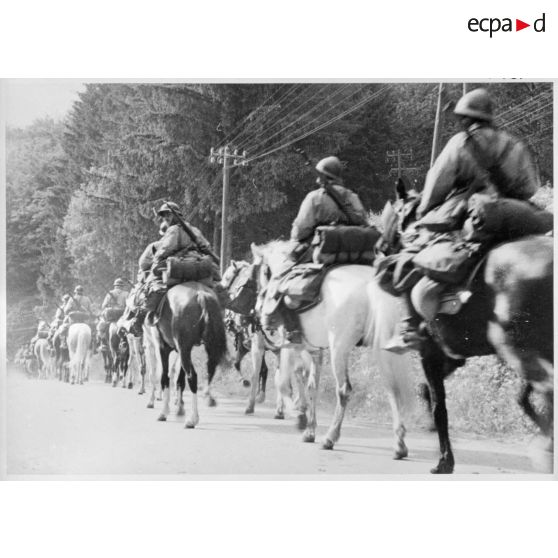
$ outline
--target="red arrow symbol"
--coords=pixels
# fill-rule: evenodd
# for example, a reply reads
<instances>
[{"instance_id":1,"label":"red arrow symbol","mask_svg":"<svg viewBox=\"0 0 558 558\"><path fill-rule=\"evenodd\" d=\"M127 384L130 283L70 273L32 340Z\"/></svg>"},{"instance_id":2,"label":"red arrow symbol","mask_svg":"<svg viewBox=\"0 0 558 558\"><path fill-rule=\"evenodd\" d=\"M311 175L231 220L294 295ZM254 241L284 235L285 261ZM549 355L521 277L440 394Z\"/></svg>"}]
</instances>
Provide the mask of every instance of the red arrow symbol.
<instances>
[{"instance_id":1,"label":"red arrow symbol","mask_svg":"<svg viewBox=\"0 0 558 558\"><path fill-rule=\"evenodd\" d=\"M523 22L522 20L516 19L516 31L519 31L528 27L530 27L530 24Z\"/></svg>"}]
</instances>

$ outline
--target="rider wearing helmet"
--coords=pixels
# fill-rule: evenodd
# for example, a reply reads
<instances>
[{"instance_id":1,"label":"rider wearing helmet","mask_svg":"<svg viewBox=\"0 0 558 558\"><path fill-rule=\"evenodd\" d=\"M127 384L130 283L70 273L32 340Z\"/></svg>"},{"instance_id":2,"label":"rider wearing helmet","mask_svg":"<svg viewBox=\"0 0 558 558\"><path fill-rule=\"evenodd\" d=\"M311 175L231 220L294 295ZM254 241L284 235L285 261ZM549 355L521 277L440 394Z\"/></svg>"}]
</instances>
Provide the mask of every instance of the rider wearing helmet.
<instances>
[{"instance_id":1,"label":"rider wearing helmet","mask_svg":"<svg viewBox=\"0 0 558 558\"><path fill-rule=\"evenodd\" d=\"M416 228L428 234L409 246L406 251L417 253L438 237L430 223L435 208L437 230L458 235L462 239L476 241L487 240L475 229L481 221L485 205L498 203L503 198L513 198L516 205L525 203L537 190L540 184L536 170L527 148L508 133L495 127L493 102L486 89L475 89L463 95L456 105L454 111L462 130L450 139L427 174L425 185L417 212ZM396 353L419 348L423 338L417 330L422 319L413 306L410 289L414 287L413 300L436 299L435 293L440 293L445 286L424 276L418 283L408 284L400 299L403 316L395 334L384 348ZM443 214L440 222L440 210L451 199L448 209L456 196L464 196L464 210L463 217L456 226L454 216L448 211L446 221ZM466 220L467 204L470 217Z\"/></svg>"},{"instance_id":2,"label":"rider wearing helmet","mask_svg":"<svg viewBox=\"0 0 558 558\"><path fill-rule=\"evenodd\" d=\"M311 250L311 243L316 227L327 225L368 225L366 212L357 194L345 187L342 175L343 166L340 160L334 156L329 156L320 160L315 167L317 174L316 183L318 187L306 195L292 225L290 239L293 245L290 256L296 263L303 263L312 261ZM298 315L293 311L283 308L282 315L286 343L300 343L302 339ZM264 314L263 319L265 324L266 318ZM287 266L292 267L292 263Z\"/></svg>"},{"instance_id":3,"label":"rider wearing helmet","mask_svg":"<svg viewBox=\"0 0 558 558\"><path fill-rule=\"evenodd\" d=\"M130 326L130 331L139 334L142 325L147 313L155 311L168 289L166 285L162 280L162 272L166 267L168 258L172 256L185 256L191 252L200 252L204 250L211 250L211 245L198 229L189 224L188 225L194 236L195 242L181 226L179 218L183 220L182 214L178 205L173 202L164 202L157 212L160 222L160 231L164 234L159 241L148 246L140 259L140 268L143 274L147 274L147 269L142 269L151 261L149 275L146 280L147 292L144 303L138 310Z\"/></svg>"},{"instance_id":4,"label":"rider wearing helmet","mask_svg":"<svg viewBox=\"0 0 558 558\"><path fill-rule=\"evenodd\" d=\"M70 296L67 302L64 307L64 312L66 316L73 311L78 311L87 313L92 314L91 300L84 293L84 288L80 285L75 287L73 296Z\"/></svg>"},{"instance_id":5,"label":"rider wearing helmet","mask_svg":"<svg viewBox=\"0 0 558 558\"><path fill-rule=\"evenodd\" d=\"M304 253L310 244L316 227L324 225L340 224L359 225L368 225L367 216L363 206L357 194L353 192L344 186L342 176L342 163L336 156L330 156L320 160L315 167L317 174L316 182L318 188L310 192L303 201L292 226L290 239L296 244L293 252L295 256Z\"/></svg>"}]
</instances>

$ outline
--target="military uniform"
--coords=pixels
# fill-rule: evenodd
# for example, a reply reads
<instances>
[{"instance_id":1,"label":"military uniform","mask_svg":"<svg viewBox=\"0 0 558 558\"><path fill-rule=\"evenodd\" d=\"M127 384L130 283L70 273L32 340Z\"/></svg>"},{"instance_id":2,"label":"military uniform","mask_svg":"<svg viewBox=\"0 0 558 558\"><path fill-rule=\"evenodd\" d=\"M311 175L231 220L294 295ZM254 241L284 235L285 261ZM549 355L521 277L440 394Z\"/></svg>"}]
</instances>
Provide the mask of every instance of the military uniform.
<instances>
[{"instance_id":1,"label":"military uniform","mask_svg":"<svg viewBox=\"0 0 558 558\"><path fill-rule=\"evenodd\" d=\"M466 94L456 105L455 113L463 117L467 127L449 140L427 175L424 190L416 212L417 220L409 233L410 239L400 254L394 273L403 295L404 307L404 317L401 326L402 331L389 341L386 348L395 352L400 352L409 348L417 348L420 341L413 324L423 318L432 319L437 311L437 299L446 286L423 275L416 269L412 269L412 260L416 254L443 234L449 239L469 242L473 250L479 254L498 238L495 234L487 235L478 230L486 207L497 205L500 201L514 199L511 218L515 209L518 219L521 209L539 188L540 184L536 168L526 146L506 132L492 127L492 105L486 90L478 89ZM402 270L406 267L410 270L406 277ZM410 342L403 343L408 331ZM422 313L417 317L416 310ZM548 221L547 215L542 219Z\"/></svg>"}]
</instances>

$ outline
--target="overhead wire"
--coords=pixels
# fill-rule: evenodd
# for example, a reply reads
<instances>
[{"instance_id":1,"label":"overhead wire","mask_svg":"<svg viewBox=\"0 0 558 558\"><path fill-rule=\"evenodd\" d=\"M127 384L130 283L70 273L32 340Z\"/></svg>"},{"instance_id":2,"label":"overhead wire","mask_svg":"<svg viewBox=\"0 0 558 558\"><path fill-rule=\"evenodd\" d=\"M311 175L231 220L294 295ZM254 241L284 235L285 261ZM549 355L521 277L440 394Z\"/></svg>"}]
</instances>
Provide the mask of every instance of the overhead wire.
<instances>
[{"instance_id":1,"label":"overhead wire","mask_svg":"<svg viewBox=\"0 0 558 558\"><path fill-rule=\"evenodd\" d=\"M386 90L392 87L391 85L387 85L361 100L351 107L325 122L306 132L285 142L285 143L272 148L247 159L247 163L260 159L271 154L287 147L309 136L339 120L357 110L369 102L376 98Z\"/></svg>"},{"instance_id":2,"label":"overhead wire","mask_svg":"<svg viewBox=\"0 0 558 558\"><path fill-rule=\"evenodd\" d=\"M334 99L338 95L345 89L354 84L345 84L343 87L339 88L334 92L325 97L311 108L302 114L299 115L293 120L280 129L276 131L264 139L254 143L247 149L250 150L258 145L261 147L265 146L271 139L277 136L293 126L314 112L319 110L322 105L330 100ZM327 108L325 112L322 112L315 118L308 123L303 124L304 127L317 120L329 112L341 103L351 97L355 93L351 93L345 97L339 102L332 107ZM319 94L325 91L325 87L320 91L316 91L316 93L307 99L304 104L299 107L306 105Z\"/></svg>"},{"instance_id":3,"label":"overhead wire","mask_svg":"<svg viewBox=\"0 0 558 558\"><path fill-rule=\"evenodd\" d=\"M251 129L257 125L264 122L266 119L270 118L270 112L266 112L253 118L246 128L237 133L235 137L230 140L230 144L238 143L239 146L245 142ZM287 89L281 97L273 101L273 105L281 105L285 100L294 94L296 90L301 88L304 84L296 83L291 85L291 87ZM259 107L249 113L248 118L262 108L271 101L272 95L258 106ZM241 139L242 135L247 136L243 139ZM288 85L287 83L282 85Z\"/></svg>"}]
</instances>

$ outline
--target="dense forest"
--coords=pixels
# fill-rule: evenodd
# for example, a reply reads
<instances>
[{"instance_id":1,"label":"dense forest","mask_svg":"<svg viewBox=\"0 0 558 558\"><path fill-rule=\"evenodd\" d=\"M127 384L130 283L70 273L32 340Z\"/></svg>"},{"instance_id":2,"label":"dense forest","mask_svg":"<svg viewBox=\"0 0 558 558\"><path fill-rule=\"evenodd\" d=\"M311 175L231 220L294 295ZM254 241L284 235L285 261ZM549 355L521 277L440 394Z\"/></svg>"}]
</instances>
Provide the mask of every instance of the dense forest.
<instances>
[{"instance_id":1,"label":"dense forest","mask_svg":"<svg viewBox=\"0 0 558 558\"><path fill-rule=\"evenodd\" d=\"M139 254L158 234L152 211L164 199L177 201L186 215L218 247L220 235L222 183L221 166L209 164L209 149L227 145L247 154L248 164L230 169L232 239L230 249L233 258L246 258L250 242L260 242L287 235L301 200L314 185L313 173L292 148L302 145L313 160L334 153L345 163L346 185L358 192L368 210L377 212L391 196L399 151L401 172L420 188L430 164L438 91L438 83L388 84L142 84L88 84L63 122L43 119L24 129L8 129L6 136L7 187L7 264L8 320L11 344L29 337L37 317L51 315L56 300L79 281L97 301L118 275L133 280ZM498 115L496 123L526 141L538 163L543 182L552 185L552 87L551 83L484 83L494 97ZM444 84L442 97L441 146L457 130L451 108L462 93L462 84Z\"/></svg>"}]
</instances>

